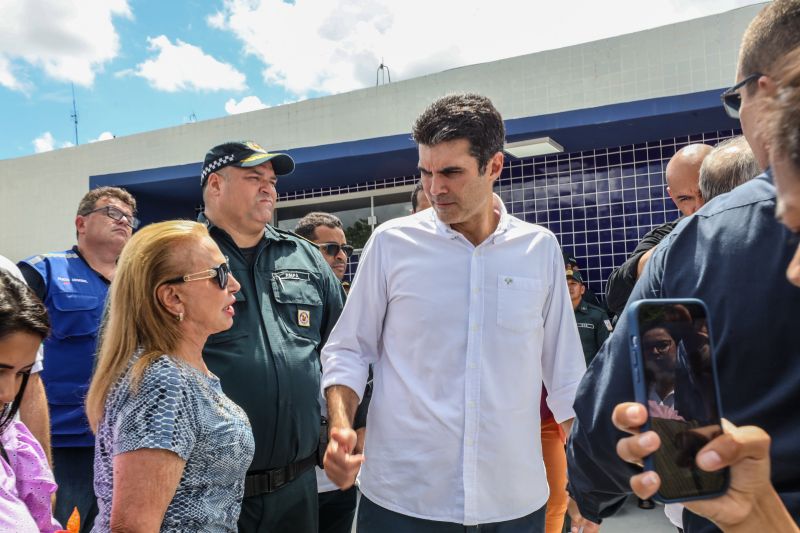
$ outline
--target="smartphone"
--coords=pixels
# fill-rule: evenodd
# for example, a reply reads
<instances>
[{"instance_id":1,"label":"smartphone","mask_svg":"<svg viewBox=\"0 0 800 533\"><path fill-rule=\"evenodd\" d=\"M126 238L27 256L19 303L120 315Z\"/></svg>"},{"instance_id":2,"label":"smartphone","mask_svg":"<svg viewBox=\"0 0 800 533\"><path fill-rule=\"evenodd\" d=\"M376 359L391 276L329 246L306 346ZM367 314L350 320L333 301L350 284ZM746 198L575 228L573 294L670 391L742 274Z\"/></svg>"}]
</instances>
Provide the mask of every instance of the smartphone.
<instances>
[{"instance_id":1,"label":"smartphone","mask_svg":"<svg viewBox=\"0 0 800 533\"><path fill-rule=\"evenodd\" d=\"M721 420L722 415L710 323L705 303L696 299L647 299L632 303L627 310L630 327L630 348L634 389L637 402L647 407L649 416L643 431L653 430L661 437L660 449L644 460L645 470L655 470L661 478L661 486L654 499L666 503L716 497L724 493L729 485L729 468L711 473L701 470L695 463L695 456L708 442L722 433Z\"/></svg>"}]
</instances>

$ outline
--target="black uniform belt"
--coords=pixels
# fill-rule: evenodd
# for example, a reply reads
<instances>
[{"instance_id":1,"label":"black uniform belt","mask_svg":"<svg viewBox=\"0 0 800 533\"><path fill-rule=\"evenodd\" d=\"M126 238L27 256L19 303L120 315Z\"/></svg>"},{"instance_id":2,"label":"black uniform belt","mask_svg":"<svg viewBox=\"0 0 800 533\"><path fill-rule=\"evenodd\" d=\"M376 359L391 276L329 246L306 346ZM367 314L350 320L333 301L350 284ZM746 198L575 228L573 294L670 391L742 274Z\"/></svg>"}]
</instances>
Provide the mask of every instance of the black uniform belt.
<instances>
[{"instance_id":1,"label":"black uniform belt","mask_svg":"<svg viewBox=\"0 0 800 533\"><path fill-rule=\"evenodd\" d=\"M245 483L244 496L245 498L267 493L271 493L294 480L317 464L316 453L308 457L284 467L258 472L254 472L246 474Z\"/></svg>"}]
</instances>

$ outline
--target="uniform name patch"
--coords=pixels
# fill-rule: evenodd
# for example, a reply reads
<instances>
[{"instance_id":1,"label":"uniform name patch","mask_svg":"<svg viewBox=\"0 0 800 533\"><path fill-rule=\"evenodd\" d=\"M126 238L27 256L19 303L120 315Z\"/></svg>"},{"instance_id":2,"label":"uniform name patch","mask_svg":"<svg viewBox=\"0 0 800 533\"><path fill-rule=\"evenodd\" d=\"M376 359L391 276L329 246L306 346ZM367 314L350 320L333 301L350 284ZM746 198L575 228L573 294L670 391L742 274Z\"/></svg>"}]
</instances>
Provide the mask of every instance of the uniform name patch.
<instances>
[{"instance_id":1,"label":"uniform name patch","mask_svg":"<svg viewBox=\"0 0 800 533\"><path fill-rule=\"evenodd\" d=\"M310 281L310 275L308 272L296 271L283 271L279 272L273 272L273 278L277 280L283 281L292 280L297 280Z\"/></svg>"},{"instance_id":2,"label":"uniform name patch","mask_svg":"<svg viewBox=\"0 0 800 533\"><path fill-rule=\"evenodd\" d=\"M308 310L299 309L297 319L298 325L302 327L310 327L310 311Z\"/></svg>"}]
</instances>

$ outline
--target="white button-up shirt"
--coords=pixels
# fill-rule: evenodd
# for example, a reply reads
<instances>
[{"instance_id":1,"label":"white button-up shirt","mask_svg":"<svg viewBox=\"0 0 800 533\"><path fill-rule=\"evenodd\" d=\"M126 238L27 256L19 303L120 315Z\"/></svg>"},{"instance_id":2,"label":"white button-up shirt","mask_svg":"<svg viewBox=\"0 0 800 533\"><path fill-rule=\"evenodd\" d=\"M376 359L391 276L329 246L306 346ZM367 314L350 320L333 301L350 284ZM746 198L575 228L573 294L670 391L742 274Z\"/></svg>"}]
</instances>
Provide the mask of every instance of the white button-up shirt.
<instances>
[{"instance_id":1,"label":"white button-up shirt","mask_svg":"<svg viewBox=\"0 0 800 533\"><path fill-rule=\"evenodd\" d=\"M468 525L509 520L525 516L545 505L549 493L541 449L539 408L543 381L549 393L547 403L558 422L574 417L572 406L585 363L567 287L563 259L556 238L549 230L509 216L498 197L494 199L501 216L496 231L477 247L439 220L432 209L384 223L376 229L365 248L342 314L322 352L323 388L344 384L361 396L367 380L369 364L373 364L374 386L367 422L367 438L359 482L363 494L377 505L409 516Z\"/></svg>"}]
</instances>

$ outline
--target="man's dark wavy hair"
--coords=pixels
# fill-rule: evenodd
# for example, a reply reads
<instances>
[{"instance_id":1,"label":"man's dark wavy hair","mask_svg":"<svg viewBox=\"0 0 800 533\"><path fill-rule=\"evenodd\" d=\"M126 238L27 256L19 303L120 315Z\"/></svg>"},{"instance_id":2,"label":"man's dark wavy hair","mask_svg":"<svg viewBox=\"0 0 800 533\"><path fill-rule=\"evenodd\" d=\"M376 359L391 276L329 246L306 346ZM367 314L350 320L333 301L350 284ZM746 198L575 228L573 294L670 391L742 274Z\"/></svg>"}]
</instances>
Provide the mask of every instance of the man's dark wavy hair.
<instances>
[{"instance_id":1,"label":"man's dark wavy hair","mask_svg":"<svg viewBox=\"0 0 800 533\"><path fill-rule=\"evenodd\" d=\"M440 143L454 140L467 139L470 145L470 154L477 159L479 172L484 174L488 162L496 153L503 150L505 139L505 130L502 117L489 99L477 94L468 93L449 95L441 98L429 105L415 121L412 132L413 139L418 145L434 146Z\"/></svg>"},{"instance_id":2,"label":"man's dark wavy hair","mask_svg":"<svg viewBox=\"0 0 800 533\"><path fill-rule=\"evenodd\" d=\"M26 285L4 269L0 269L0 340L15 333L28 333L44 339L48 336L50 329L49 319L45 307L39 299ZM29 377L26 373L23 377L21 386L12 403L3 405L0 409L0 435L14 418L18 410L26 388Z\"/></svg>"}]
</instances>

